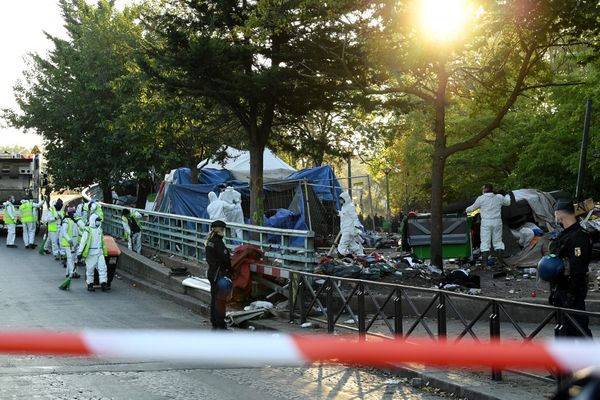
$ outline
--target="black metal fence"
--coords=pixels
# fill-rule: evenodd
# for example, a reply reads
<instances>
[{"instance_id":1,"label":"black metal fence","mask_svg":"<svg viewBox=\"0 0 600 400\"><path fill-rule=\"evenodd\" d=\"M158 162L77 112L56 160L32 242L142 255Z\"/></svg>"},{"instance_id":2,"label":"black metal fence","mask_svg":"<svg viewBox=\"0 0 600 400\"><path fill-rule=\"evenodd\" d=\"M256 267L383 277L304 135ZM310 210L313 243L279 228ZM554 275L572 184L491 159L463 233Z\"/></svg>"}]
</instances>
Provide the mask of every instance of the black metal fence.
<instances>
[{"instance_id":1,"label":"black metal fence","mask_svg":"<svg viewBox=\"0 0 600 400\"><path fill-rule=\"evenodd\" d=\"M425 335L434 340L453 340L458 342L468 335L475 341L504 338L526 342L538 339L564 336L574 331L585 337L590 335L581 320L586 317L593 321L600 321L600 312L586 312L538 304L463 294L436 289L431 289L353 279L333 277L294 271L290 271L290 321L299 320L303 323L310 319L326 324L328 332L332 333L337 329L355 330L361 338L371 335L385 338L406 337ZM554 378L517 371L510 371L553 383ZM491 370L492 380L502 380L502 370ZM554 376L558 376L556 371L548 371Z\"/></svg>"}]
</instances>

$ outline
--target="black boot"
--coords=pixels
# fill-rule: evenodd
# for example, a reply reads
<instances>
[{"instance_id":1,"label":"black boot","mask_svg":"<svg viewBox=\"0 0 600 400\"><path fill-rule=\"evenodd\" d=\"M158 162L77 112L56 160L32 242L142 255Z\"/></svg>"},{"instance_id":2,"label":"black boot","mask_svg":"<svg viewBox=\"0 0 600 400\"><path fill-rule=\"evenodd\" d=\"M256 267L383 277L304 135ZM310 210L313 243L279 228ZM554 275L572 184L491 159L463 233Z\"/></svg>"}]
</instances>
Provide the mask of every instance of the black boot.
<instances>
[{"instance_id":1,"label":"black boot","mask_svg":"<svg viewBox=\"0 0 600 400\"><path fill-rule=\"evenodd\" d=\"M485 252L482 252L481 255L481 263L483 267L483 268L487 268L487 265L489 257L489 251Z\"/></svg>"},{"instance_id":2,"label":"black boot","mask_svg":"<svg viewBox=\"0 0 600 400\"><path fill-rule=\"evenodd\" d=\"M89 283L87 286L87 290L91 292L94 292L95 290L93 283Z\"/></svg>"},{"instance_id":3,"label":"black boot","mask_svg":"<svg viewBox=\"0 0 600 400\"><path fill-rule=\"evenodd\" d=\"M497 252L496 250L497 265L500 267L505 267L507 266L504 260L503 251L504 250L498 250Z\"/></svg>"},{"instance_id":4,"label":"black boot","mask_svg":"<svg viewBox=\"0 0 600 400\"><path fill-rule=\"evenodd\" d=\"M106 282L102 282L101 285L101 289L104 293L105 292L110 290L110 287L108 286Z\"/></svg>"}]
</instances>

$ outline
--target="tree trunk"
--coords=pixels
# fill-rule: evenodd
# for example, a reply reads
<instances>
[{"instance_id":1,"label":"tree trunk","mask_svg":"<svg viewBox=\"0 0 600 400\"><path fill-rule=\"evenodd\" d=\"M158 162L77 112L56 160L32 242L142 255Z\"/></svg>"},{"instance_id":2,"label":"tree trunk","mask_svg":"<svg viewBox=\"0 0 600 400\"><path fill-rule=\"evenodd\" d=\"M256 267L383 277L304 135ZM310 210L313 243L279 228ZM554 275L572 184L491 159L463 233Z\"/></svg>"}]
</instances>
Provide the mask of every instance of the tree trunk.
<instances>
[{"instance_id":1,"label":"tree trunk","mask_svg":"<svg viewBox=\"0 0 600 400\"><path fill-rule=\"evenodd\" d=\"M434 151L432 171L431 216L431 264L443 270L443 256L442 252L443 226L442 222L443 210L443 181L445 162L444 154L439 154L439 151Z\"/></svg>"},{"instance_id":2,"label":"tree trunk","mask_svg":"<svg viewBox=\"0 0 600 400\"><path fill-rule=\"evenodd\" d=\"M136 208L143 209L145 208L147 198L152 188L152 183L149 178L138 179L138 189L136 201Z\"/></svg>"},{"instance_id":3,"label":"tree trunk","mask_svg":"<svg viewBox=\"0 0 600 400\"><path fill-rule=\"evenodd\" d=\"M197 165L198 165L197 162L192 159L189 164L190 165L191 179L191 183L194 184L198 184L199 180L198 178L199 172Z\"/></svg>"},{"instance_id":4,"label":"tree trunk","mask_svg":"<svg viewBox=\"0 0 600 400\"><path fill-rule=\"evenodd\" d=\"M260 140L252 139L250 145L250 216L252 224L262 226L264 222L264 205L263 182L263 158L265 146Z\"/></svg>"},{"instance_id":5,"label":"tree trunk","mask_svg":"<svg viewBox=\"0 0 600 400\"><path fill-rule=\"evenodd\" d=\"M445 115L446 99L446 90L448 78L444 65L441 63L437 66L438 84L435 100L435 124L434 129L435 135L435 139L432 164L432 182L431 205L431 264L443 270L443 254L442 250L443 230L442 217L444 172L446 157Z\"/></svg>"},{"instance_id":6,"label":"tree trunk","mask_svg":"<svg viewBox=\"0 0 600 400\"><path fill-rule=\"evenodd\" d=\"M100 185L101 191L102 189L102 194L103 198L101 199L96 199L98 200L107 203L112 203L112 193L110 184L105 182L101 182Z\"/></svg>"}]
</instances>

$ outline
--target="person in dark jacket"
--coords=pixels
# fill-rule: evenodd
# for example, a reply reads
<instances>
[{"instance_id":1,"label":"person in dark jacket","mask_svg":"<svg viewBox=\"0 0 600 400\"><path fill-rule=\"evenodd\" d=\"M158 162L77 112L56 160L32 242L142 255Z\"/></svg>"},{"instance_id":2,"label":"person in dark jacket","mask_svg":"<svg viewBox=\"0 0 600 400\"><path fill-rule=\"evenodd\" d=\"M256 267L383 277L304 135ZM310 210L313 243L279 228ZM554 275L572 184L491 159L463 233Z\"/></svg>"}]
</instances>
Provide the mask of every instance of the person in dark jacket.
<instances>
[{"instance_id":1,"label":"person in dark jacket","mask_svg":"<svg viewBox=\"0 0 600 400\"><path fill-rule=\"evenodd\" d=\"M223 241L226 225L222 220L217 220L211 223L211 231L208 237L205 245L206 251L206 261L208 265L207 279L209 280L211 287L211 300L210 311L211 321L213 329L227 329L225 321L226 304L227 300L222 297L224 296L219 296L217 284L218 279L223 276L231 277L232 270L229 250L225 245Z\"/></svg>"},{"instance_id":2,"label":"person in dark jacket","mask_svg":"<svg viewBox=\"0 0 600 400\"><path fill-rule=\"evenodd\" d=\"M564 272L551 286L550 304L555 306L585 311L585 301L587 293L587 274L592 252L592 242L589 234L581 227L576 218L573 203L566 200L559 200L555 208L556 221L562 225L564 229L551 246L550 251L562 259L565 267ZM567 320L565 324L565 335L570 336L592 336L589 326L589 317L573 314L572 317L582 330Z\"/></svg>"}]
</instances>

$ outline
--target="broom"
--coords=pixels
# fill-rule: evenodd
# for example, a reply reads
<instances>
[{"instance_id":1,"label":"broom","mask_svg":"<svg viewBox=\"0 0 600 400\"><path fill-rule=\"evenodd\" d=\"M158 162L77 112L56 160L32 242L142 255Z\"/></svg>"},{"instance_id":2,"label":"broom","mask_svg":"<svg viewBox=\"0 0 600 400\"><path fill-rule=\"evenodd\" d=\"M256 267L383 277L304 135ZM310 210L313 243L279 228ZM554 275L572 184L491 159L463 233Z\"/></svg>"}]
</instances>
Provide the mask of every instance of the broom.
<instances>
[{"instance_id":1,"label":"broom","mask_svg":"<svg viewBox=\"0 0 600 400\"><path fill-rule=\"evenodd\" d=\"M40 244L38 252L40 255L44 255L44 251L45 245L47 238L47 233L45 233L43 237L42 242Z\"/></svg>"},{"instance_id":2,"label":"broom","mask_svg":"<svg viewBox=\"0 0 600 400\"><path fill-rule=\"evenodd\" d=\"M70 288L71 281L71 277L67 277L62 283L59 287L59 289L64 290L66 290Z\"/></svg>"}]
</instances>

